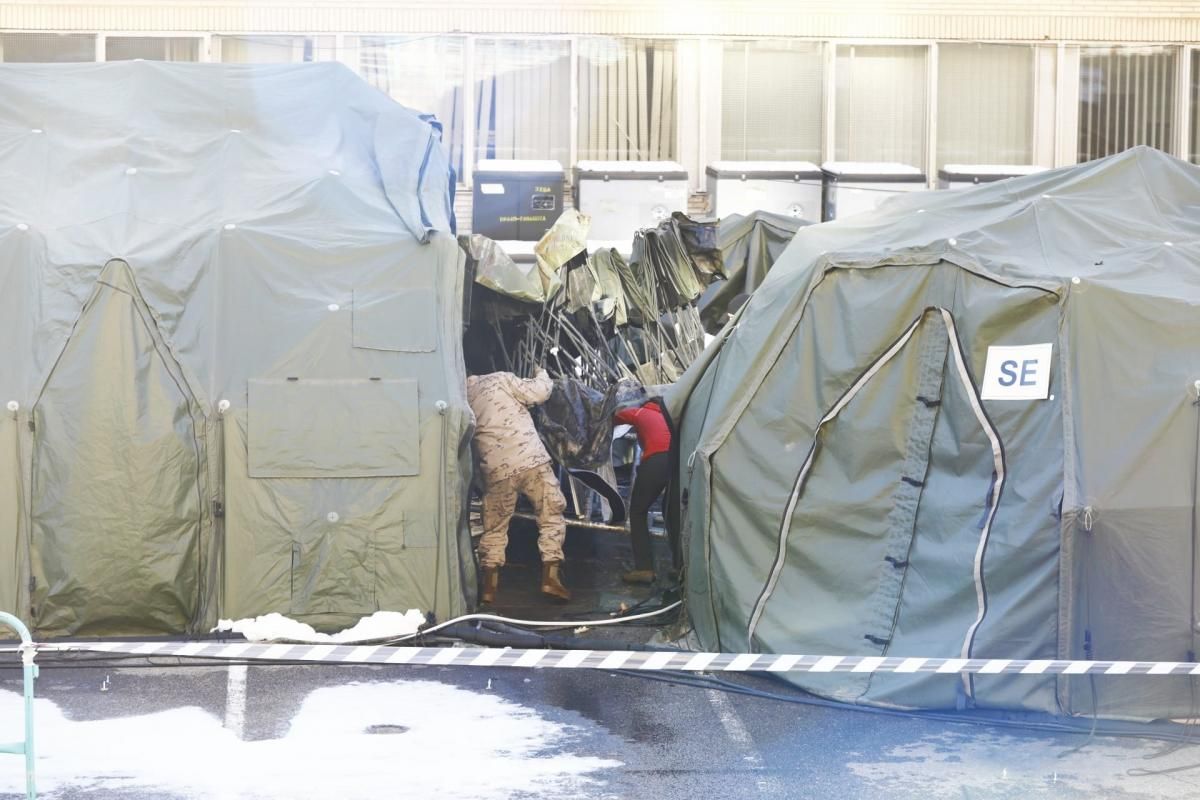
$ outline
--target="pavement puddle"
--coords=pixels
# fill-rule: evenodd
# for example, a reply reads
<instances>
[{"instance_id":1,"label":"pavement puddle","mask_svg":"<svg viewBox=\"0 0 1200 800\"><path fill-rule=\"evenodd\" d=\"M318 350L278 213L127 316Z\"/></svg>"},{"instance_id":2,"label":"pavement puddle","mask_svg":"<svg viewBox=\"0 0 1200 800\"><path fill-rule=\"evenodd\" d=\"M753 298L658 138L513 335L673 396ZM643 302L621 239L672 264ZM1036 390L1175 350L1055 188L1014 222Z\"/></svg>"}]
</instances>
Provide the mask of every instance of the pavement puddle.
<instances>
[{"instance_id":1,"label":"pavement puddle","mask_svg":"<svg viewBox=\"0 0 1200 800\"><path fill-rule=\"evenodd\" d=\"M1083 741L1083 737L1057 738L974 732L941 732L887 748L878 757L848 760L847 769L879 793L870 796L932 800L981 800L985 798L1151 798L1194 796L1200 785L1200 745L1173 749L1169 743L1144 740L1120 740L1098 737L1074 752L1069 752ZM1137 770L1146 770L1155 774L1129 774ZM1180 767L1186 768L1176 773L1165 772Z\"/></svg>"},{"instance_id":2,"label":"pavement puddle","mask_svg":"<svg viewBox=\"0 0 1200 800\"><path fill-rule=\"evenodd\" d=\"M618 761L574 755L568 749L580 729L547 720L531 709L496 696L427 680L389 683L354 683L317 689L306 697L285 735L275 740L244 741L235 732L241 729L196 707L181 707L153 714L84 721L69 720L52 700L36 700L39 787L44 798L67 798L83 792L119 791L148 796L213 800L325 800L329 798L465 798L495 800L517 796L580 797L599 784L594 773L621 765ZM0 740L8 740L19 732L22 710L20 695L0 690ZM0 758L0 794L23 792L22 760L14 756Z\"/></svg>"}]
</instances>

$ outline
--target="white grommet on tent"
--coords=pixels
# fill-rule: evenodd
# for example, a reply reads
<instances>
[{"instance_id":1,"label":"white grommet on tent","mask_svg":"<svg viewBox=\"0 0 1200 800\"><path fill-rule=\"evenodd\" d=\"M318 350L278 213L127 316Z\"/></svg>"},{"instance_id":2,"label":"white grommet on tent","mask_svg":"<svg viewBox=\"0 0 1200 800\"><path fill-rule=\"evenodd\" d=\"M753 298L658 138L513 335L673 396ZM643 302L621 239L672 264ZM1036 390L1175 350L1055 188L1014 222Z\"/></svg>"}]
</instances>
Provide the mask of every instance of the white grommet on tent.
<instances>
[{"instance_id":1,"label":"white grommet on tent","mask_svg":"<svg viewBox=\"0 0 1200 800\"><path fill-rule=\"evenodd\" d=\"M138 172L136 167L130 167L125 170L125 174L130 175L134 175Z\"/></svg>"},{"instance_id":2,"label":"white grommet on tent","mask_svg":"<svg viewBox=\"0 0 1200 800\"><path fill-rule=\"evenodd\" d=\"M1054 394L1050 394L1048 397L1049 402L1050 401L1054 401L1055 397L1055 395Z\"/></svg>"},{"instance_id":3,"label":"white grommet on tent","mask_svg":"<svg viewBox=\"0 0 1200 800\"><path fill-rule=\"evenodd\" d=\"M20 405L18 401L12 400L6 404L7 409L11 412L15 412L19 411Z\"/></svg>"},{"instance_id":4,"label":"white grommet on tent","mask_svg":"<svg viewBox=\"0 0 1200 800\"><path fill-rule=\"evenodd\" d=\"M228 223L224 225L224 230L233 230L237 228L236 224L232 223Z\"/></svg>"},{"instance_id":5,"label":"white grommet on tent","mask_svg":"<svg viewBox=\"0 0 1200 800\"><path fill-rule=\"evenodd\" d=\"M18 223L16 226L17 229L23 231L27 231L29 227L26 223Z\"/></svg>"},{"instance_id":6,"label":"white grommet on tent","mask_svg":"<svg viewBox=\"0 0 1200 800\"><path fill-rule=\"evenodd\" d=\"M331 523L337 523L340 519L339 513L331 511L327 514L326 519Z\"/></svg>"},{"instance_id":7,"label":"white grommet on tent","mask_svg":"<svg viewBox=\"0 0 1200 800\"><path fill-rule=\"evenodd\" d=\"M332 303L327 306L327 309L331 312L335 312L341 309L339 305L340 304Z\"/></svg>"},{"instance_id":8,"label":"white grommet on tent","mask_svg":"<svg viewBox=\"0 0 1200 800\"><path fill-rule=\"evenodd\" d=\"M1077 276L1071 278L1071 283L1077 285L1081 283L1081 279Z\"/></svg>"},{"instance_id":9,"label":"white grommet on tent","mask_svg":"<svg viewBox=\"0 0 1200 800\"><path fill-rule=\"evenodd\" d=\"M230 407L230 403L227 399L223 399L218 402L217 409L219 413L224 414Z\"/></svg>"},{"instance_id":10,"label":"white grommet on tent","mask_svg":"<svg viewBox=\"0 0 1200 800\"><path fill-rule=\"evenodd\" d=\"M444 415L448 409L448 403L443 400L439 400L435 403L435 407L440 414Z\"/></svg>"}]
</instances>

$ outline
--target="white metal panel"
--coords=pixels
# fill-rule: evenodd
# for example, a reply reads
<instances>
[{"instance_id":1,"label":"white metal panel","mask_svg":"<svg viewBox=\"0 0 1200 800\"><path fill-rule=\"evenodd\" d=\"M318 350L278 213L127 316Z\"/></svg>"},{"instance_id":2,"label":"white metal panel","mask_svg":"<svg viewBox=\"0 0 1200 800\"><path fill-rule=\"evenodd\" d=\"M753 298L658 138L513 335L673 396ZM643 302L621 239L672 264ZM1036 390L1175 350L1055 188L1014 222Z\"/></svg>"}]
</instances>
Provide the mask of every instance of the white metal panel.
<instances>
[{"instance_id":1,"label":"white metal panel","mask_svg":"<svg viewBox=\"0 0 1200 800\"><path fill-rule=\"evenodd\" d=\"M1187 0L1107 0L1103 3L1078 0L875 0L758 0L750 14L742 3L695 0L685 13L665 13L659 4L619 0L598 0L569 5L553 0L526 0L518 6L474 0L443 0L437 4L378 0L348 0L344 2L267 0L239 3L198 0L102 2L41 1L0 3L0 27L11 29L123 31L403 33L416 32L567 33L623 35L730 35L1012 40L1133 41L1200 41L1200 10Z\"/></svg>"}]
</instances>

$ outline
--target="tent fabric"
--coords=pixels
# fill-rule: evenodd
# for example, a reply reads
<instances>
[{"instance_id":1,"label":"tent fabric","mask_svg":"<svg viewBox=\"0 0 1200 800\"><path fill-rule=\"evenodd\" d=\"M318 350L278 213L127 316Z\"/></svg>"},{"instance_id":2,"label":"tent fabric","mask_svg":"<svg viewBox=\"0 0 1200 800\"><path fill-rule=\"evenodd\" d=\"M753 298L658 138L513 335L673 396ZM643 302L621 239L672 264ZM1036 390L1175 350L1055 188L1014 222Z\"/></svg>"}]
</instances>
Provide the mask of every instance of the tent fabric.
<instances>
[{"instance_id":1,"label":"tent fabric","mask_svg":"<svg viewBox=\"0 0 1200 800\"><path fill-rule=\"evenodd\" d=\"M445 618L467 611L475 588L465 508L472 420L466 403L461 350L464 258L453 237L449 199L450 173L436 126L377 92L339 64L268 66L124 62L81 65L2 65L0 91L6 111L0 132L0 333L0 608L13 609L43 636L201 632L218 620L278 612L320 627L340 628L375 610L417 608Z\"/></svg>"},{"instance_id":2,"label":"tent fabric","mask_svg":"<svg viewBox=\"0 0 1200 800\"><path fill-rule=\"evenodd\" d=\"M707 287L699 302L702 320L709 333L716 333L725 323L731 301L740 294L753 292L763 281L767 273L785 250L798 230L809 223L797 218L756 210L748 215L730 215L721 219L717 231L717 245L723 264L721 272L726 279L714 281Z\"/></svg>"},{"instance_id":3,"label":"tent fabric","mask_svg":"<svg viewBox=\"0 0 1200 800\"><path fill-rule=\"evenodd\" d=\"M880 656L1189 661L1196 657L1197 472L1200 468L1200 222L1193 211L1200 192L1200 169L1146 147L1106 159L954 193L915 193L890 199L877 213L801 229L750 299L676 385L668 399L681 426L679 437L688 609L702 646L721 650ZM1192 678L1101 677L1094 683L1072 676L819 675L806 672L788 678L806 689L854 703L931 708L972 706L1139 719L1192 716ZM983 399L989 347L1052 344L1051 372L1044 400Z\"/></svg>"}]
</instances>

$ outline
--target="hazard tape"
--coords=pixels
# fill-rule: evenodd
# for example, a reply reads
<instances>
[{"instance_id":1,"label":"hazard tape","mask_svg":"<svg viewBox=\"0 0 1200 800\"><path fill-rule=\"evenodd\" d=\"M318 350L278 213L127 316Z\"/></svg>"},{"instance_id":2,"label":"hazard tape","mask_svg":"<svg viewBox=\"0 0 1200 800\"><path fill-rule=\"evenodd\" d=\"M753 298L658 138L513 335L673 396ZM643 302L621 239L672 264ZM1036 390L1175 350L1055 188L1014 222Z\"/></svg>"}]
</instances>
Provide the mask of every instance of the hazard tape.
<instances>
[{"instance_id":1,"label":"hazard tape","mask_svg":"<svg viewBox=\"0 0 1200 800\"><path fill-rule=\"evenodd\" d=\"M676 651L624 651L438 647L401 647L382 645L334 645L195 642L90 642L37 645L40 652L90 652L152 657L176 657L243 661L478 667L719 672L890 673L1069 675L1140 675L1147 676L1200 675L1200 663L1180 662L1037 660L786 655L780 654L741 654Z\"/></svg>"}]
</instances>

